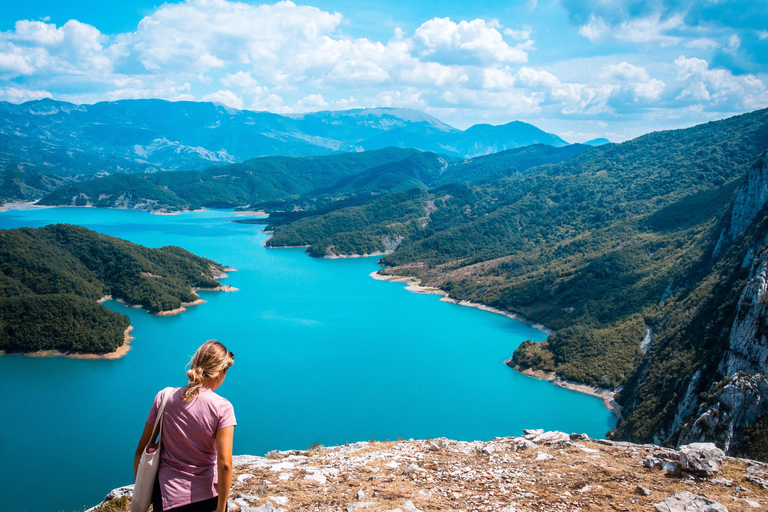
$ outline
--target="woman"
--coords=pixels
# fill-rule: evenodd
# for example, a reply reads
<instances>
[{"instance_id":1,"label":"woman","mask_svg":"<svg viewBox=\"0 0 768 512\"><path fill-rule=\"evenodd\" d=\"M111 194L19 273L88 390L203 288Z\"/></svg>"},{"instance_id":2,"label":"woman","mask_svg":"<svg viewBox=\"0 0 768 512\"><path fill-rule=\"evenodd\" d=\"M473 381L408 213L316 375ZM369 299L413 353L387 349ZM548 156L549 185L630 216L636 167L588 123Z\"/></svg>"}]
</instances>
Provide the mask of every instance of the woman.
<instances>
[{"instance_id":1,"label":"woman","mask_svg":"<svg viewBox=\"0 0 768 512\"><path fill-rule=\"evenodd\" d=\"M199 347L192 359L187 374L189 384L183 388L174 388L165 408L163 417L161 459L153 494L153 512L225 512L232 476L232 451L233 433L236 420L231 403L213 392L223 383L228 369L234 362L234 355L219 342L211 339ZM135 476L142 453L149 441L163 396L163 390L156 396L136 451L134 463Z\"/></svg>"}]
</instances>

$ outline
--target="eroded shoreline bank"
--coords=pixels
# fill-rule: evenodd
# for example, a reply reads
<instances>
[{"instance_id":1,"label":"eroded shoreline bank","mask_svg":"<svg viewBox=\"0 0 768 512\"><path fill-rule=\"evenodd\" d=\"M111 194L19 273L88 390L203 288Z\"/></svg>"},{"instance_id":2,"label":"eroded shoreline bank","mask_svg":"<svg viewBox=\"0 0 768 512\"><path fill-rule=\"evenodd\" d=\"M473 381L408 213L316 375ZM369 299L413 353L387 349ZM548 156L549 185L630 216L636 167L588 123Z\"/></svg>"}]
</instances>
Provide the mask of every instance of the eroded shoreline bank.
<instances>
[{"instance_id":1,"label":"eroded shoreline bank","mask_svg":"<svg viewBox=\"0 0 768 512\"><path fill-rule=\"evenodd\" d=\"M56 357L64 357L74 359L91 359L114 360L124 357L131 349L131 341L136 339L129 334L133 331L134 327L129 325L124 332L124 340L122 345L112 352L101 354L97 354L74 352L62 352L54 349L50 350L41 350L28 352L18 351L6 351L0 350L0 355L16 355L39 358Z\"/></svg>"}]
</instances>

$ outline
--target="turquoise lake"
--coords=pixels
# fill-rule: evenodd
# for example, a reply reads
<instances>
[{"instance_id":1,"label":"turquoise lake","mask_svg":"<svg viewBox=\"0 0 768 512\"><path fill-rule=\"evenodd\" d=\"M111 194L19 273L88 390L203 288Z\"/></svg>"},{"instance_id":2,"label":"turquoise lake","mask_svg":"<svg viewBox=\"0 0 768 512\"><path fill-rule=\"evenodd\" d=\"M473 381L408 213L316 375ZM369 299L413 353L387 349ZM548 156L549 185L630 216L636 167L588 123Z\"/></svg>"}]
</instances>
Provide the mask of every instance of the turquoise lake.
<instances>
[{"instance_id":1,"label":"turquoise lake","mask_svg":"<svg viewBox=\"0 0 768 512\"><path fill-rule=\"evenodd\" d=\"M236 362L218 393L232 401L237 415L234 454L261 455L273 449L304 449L317 442L327 446L372 439L447 437L468 440L521 435L523 427L584 433L600 438L616 424L613 416L597 398L576 393L519 374L503 364L522 340L545 340L544 333L498 314L439 301L439 296L410 293L403 284L374 280L368 275L378 269L377 258L317 259L305 255L302 249L265 249L263 226L231 223L238 215L230 211L203 211L169 216L132 211L85 208L32 209L0 212L0 228L37 227L52 223L71 223L152 247L174 244L239 270L222 282L240 288L236 293L200 292L206 303L175 316L157 317L112 301L104 305L129 317L134 327L132 349L125 358L113 361L1 356L3 420L0 424L0 509L37 512L82 510L99 502L109 490L132 482L133 453L155 393L163 387L185 385L185 366L199 343L216 338L236 354Z\"/></svg>"}]
</instances>

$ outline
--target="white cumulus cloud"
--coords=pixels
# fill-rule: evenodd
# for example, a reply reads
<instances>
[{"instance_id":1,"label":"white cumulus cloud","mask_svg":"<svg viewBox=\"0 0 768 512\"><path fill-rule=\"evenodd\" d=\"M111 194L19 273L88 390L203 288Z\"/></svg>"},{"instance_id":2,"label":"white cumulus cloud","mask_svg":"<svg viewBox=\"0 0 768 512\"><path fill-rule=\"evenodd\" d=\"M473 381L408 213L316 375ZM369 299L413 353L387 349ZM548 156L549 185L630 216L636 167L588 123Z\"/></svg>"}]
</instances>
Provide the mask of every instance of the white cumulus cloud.
<instances>
[{"instance_id":1,"label":"white cumulus cloud","mask_svg":"<svg viewBox=\"0 0 768 512\"><path fill-rule=\"evenodd\" d=\"M528 61L528 53L533 47L533 42L529 40L513 47L504 41L501 33L496 26L492 26L481 19L456 23L447 18L434 18L421 25L414 33L412 40L414 48L419 56L438 62L449 64L466 62L473 63L522 63Z\"/></svg>"}]
</instances>

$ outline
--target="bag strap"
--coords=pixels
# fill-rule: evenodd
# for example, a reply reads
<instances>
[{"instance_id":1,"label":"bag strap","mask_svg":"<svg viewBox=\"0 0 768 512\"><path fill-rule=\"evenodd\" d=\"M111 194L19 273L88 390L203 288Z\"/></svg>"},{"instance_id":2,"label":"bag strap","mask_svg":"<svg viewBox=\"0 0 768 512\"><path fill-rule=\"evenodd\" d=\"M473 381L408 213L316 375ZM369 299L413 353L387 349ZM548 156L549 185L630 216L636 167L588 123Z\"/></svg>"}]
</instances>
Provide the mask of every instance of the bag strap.
<instances>
[{"instance_id":1,"label":"bag strap","mask_svg":"<svg viewBox=\"0 0 768 512\"><path fill-rule=\"evenodd\" d=\"M159 405L157 416L153 428L152 434L150 438L150 442L148 445L153 443L153 440L157 439L154 443L159 445L161 437L162 429L162 422L164 410L167 402L169 398L173 391L173 387L169 387L164 390L164 394L163 399L160 406Z\"/></svg>"}]
</instances>

